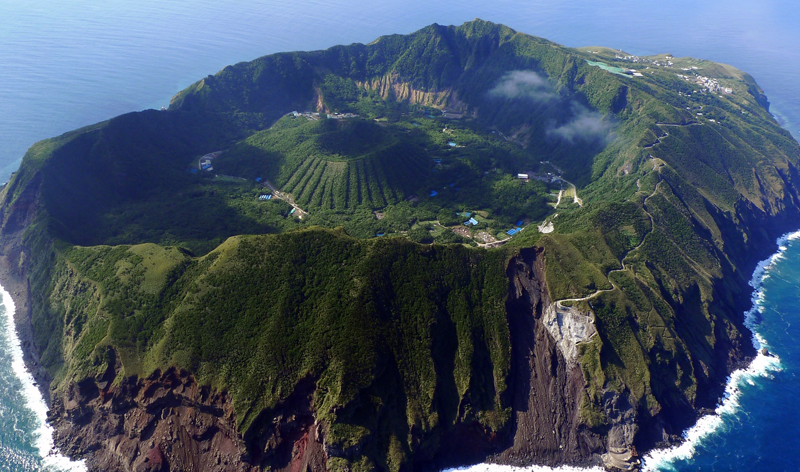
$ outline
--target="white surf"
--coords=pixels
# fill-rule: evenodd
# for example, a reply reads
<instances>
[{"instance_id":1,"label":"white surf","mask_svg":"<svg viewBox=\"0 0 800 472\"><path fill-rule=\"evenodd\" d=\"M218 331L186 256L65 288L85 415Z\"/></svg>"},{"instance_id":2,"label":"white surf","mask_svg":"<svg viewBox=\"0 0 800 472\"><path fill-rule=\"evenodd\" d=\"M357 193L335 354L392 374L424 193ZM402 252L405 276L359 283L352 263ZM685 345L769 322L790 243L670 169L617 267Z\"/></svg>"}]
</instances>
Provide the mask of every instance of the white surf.
<instances>
[{"instance_id":1,"label":"white surf","mask_svg":"<svg viewBox=\"0 0 800 472\"><path fill-rule=\"evenodd\" d=\"M41 456L43 468L48 471L83 472L87 470L84 461L73 461L61 454L55 449L53 439L53 429L47 422L48 407L35 384L33 376L27 369L24 363L21 345L14 321L15 305L9 293L4 288L0 286L0 298L5 309L1 310L5 319L5 328L10 350L12 357L12 369L16 376L21 381L22 387L21 394L25 401L26 407L35 414L37 421L37 428L34 432L35 446Z\"/></svg>"}]
</instances>

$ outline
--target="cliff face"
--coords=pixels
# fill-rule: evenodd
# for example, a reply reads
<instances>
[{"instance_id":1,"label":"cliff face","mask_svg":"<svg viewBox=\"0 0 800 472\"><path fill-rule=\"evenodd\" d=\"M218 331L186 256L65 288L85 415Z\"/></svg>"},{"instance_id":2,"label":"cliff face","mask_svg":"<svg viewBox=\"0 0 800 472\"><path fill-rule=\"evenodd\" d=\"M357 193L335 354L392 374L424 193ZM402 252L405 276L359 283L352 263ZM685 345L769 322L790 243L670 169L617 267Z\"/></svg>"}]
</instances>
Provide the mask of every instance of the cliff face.
<instances>
[{"instance_id":1,"label":"cliff face","mask_svg":"<svg viewBox=\"0 0 800 472\"><path fill-rule=\"evenodd\" d=\"M459 101L451 87L443 90L429 91L417 89L411 84L407 82L403 82L397 74L390 74L370 81L360 82L356 82L357 86L377 92L382 99L403 102L407 102L411 104L435 107L447 107L456 112L463 112L467 107L465 103Z\"/></svg>"},{"instance_id":2,"label":"cliff face","mask_svg":"<svg viewBox=\"0 0 800 472\"><path fill-rule=\"evenodd\" d=\"M116 373L112 367L100 380L88 379L68 387L65 392L53 398L50 420L56 427L55 442L66 454L75 457L87 457L90 470L138 472L178 470L196 472L209 470L226 471L257 471L258 467L243 460L246 453L242 449L230 400L225 394L212 393L208 387L200 387L188 373L175 370L155 373L146 379L122 378L115 383Z\"/></svg>"},{"instance_id":3,"label":"cliff face","mask_svg":"<svg viewBox=\"0 0 800 472\"><path fill-rule=\"evenodd\" d=\"M177 470L192 471L255 471L266 465L277 471L326 471L328 458L354 456L359 450L344 450L326 440L330 426L315 409L312 400L319 387L312 377L301 381L286 399L257 418L245 438L238 433L236 416L229 395L198 384L189 372L176 370L157 371L145 379L124 376L114 350L108 350L104 374L71 384L53 396L50 420L56 427L56 444L71 457L86 457L91 470L136 472ZM609 408L619 410L614 433L606 438L584 425L581 415L585 381L579 363L569 360L545 324L546 313L552 306L544 276L544 258L541 249L526 249L509 261L507 271L509 282L506 307L511 336L511 365L509 389L505 394L512 413L510 425L499 433L491 433L478 424L464 424L446 434L429 461L420 462L419 467L430 470L471 461L488 461L512 465L547 464L598 465L607 451L616 451L622 458L612 464L626 466L636 461L629 456L636 430L631 430L630 405L619 405L619 396L608 395Z\"/></svg>"},{"instance_id":4,"label":"cliff face","mask_svg":"<svg viewBox=\"0 0 800 472\"><path fill-rule=\"evenodd\" d=\"M526 249L510 261L507 273L510 281L508 308L508 318L512 339L511 400L515 421L512 446L491 458L497 462L521 466L536 463L555 465L565 463L587 465L597 463L599 454L606 450L603 438L583 425L580 409L584 396L584 377L579 364L569 362L545 324L545 313L552 305L545 281L544 258L541 250Z\"/></svg>"},{"instance_id":5,"label":"cliff face","mask_svg":"<svg viewBox=\"0 0 800 472\"><path fill-rule=\"evenodd\" d=\"M0 197L4 203L0 208L0 261L0 280L13 299L15 306L14 317L23 352L25 362L28 369L33 375L46 402L49 401L50 377L42 364L34 342L34 330L31 320L32 308L29 272L31 264L31 256L29 248L23 243L23 235L28 226L34 221L39 207L41 176L37 176L26 186L20 189L7 184L0 193ZM9 205L9 192L19 191L19 196Z\"/></svg>"}]
</instances>

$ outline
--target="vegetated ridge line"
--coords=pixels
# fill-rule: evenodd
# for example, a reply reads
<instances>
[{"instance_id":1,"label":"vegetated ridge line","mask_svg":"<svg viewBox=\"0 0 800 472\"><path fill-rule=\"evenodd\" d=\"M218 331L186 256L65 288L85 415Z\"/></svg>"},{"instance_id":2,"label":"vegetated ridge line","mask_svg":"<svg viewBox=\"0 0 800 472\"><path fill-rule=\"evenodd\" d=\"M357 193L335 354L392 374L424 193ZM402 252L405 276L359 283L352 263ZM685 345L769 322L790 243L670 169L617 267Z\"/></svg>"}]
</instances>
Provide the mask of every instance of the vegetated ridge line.
<instances>
[{"instance_id":1,"label":"vegetated ridge line","mask_svg":"<svg viewBox=\"0 0 800 472\"><path fill-rule=\"evenodd\" d=\"M651 227L649 232L643 236L641 241L638 245L627 252L621 259L621 268L610 270L606 276L612 288L608 289L600 289L589 295L584 297L558 300L556 303L559 308L563 308L563 302L576 302L587 301L597 296L602 293L610 292L618 288L614 282L610 278L611 274L627 270L625 263L626 258L633 252L639 249L644 243L648 235L654 231L655 227L654 218L647 209L647 200L654 196L662 182L660 175L660 167L656 167L654 163L654 170L659 173L659 180L654 188L653 192L644 199L642 203L642 208L650 219L651 223ZM672 126L676 127L697 126L703 125L703 123L693 121L685 124L677 123L654 123L658 126ZM662 136L658 137L655 143L645 146L644 149L649 149L661 143L663 138L670 136L666 131ZM691 258L680 248L677 249L700 268L703 268L695 260ZM636 184L638 190L642 189L638 178ZM577 203L577 191L575 191L574 197ZM561 191L559 194L559 203L561 198ZM573 184L566 182L570 185L574 188ZM652 155L648 156L653 159Z\"/></svg>"}]
</instances>

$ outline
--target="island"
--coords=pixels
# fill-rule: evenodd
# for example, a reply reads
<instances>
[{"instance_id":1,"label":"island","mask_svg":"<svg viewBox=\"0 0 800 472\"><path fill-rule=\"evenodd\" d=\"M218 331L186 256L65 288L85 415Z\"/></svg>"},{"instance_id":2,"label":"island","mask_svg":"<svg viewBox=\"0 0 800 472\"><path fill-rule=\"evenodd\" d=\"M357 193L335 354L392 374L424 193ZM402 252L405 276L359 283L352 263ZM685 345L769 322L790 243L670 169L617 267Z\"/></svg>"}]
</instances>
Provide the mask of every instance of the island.
<instances>
[{"instance_id":1,"label":"island","mask_svg":"<svg viewBox=\"0 0 800 472\"><path fill-rule=\"evenodd\" d=\"M646 451L679 443L682 432L718 403L729 374L757 355L742 315L751 303L748 281L757 262L773 252L776 238L800 222L800 145L770 116L767 98L751 76L728 65L668 55L641 57L602 47L573 49L478 19L459 26L432 25L419 31L321 51L281 53L226 67L175 95L168 109L131 113L34 144L0 195L0 281L13 297L27 364L50 406L57 446L70 457L86 459L90 471L429 471L476 463L602 466L610 470L637 470Z\"/></svg>"}]
</instances>

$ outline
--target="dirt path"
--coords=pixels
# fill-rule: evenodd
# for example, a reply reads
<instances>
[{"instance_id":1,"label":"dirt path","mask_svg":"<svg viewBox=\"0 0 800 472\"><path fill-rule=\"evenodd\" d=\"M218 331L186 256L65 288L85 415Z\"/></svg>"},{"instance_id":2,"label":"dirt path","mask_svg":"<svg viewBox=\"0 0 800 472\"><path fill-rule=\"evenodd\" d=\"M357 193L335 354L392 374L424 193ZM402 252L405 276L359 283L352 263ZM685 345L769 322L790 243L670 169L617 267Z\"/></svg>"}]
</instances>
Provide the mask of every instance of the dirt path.
<instances>
[{"instance_id":1,"label":"dirt path","mask_svg":"<svg viewBox=\"0 0 800 472\"><path fill-rule=\"evenodd\" d=\"M557 209L561 202L563 198L572 198L573 202L577 204L582 208L583 206L583 201L578 196L577 189L575 185L570 182L565 180L562 177L560 180L561 189L559 191L554 209ZM565 191L564 184L566 184L567 188Z\"/></svg>"},{"instance_id":2,"label":"dirt path","mask_svg":"<svg viewBox=\"0 0 800 472\"><path fill-rule=\"evenodd\" d=\"M702 126L704 123L696 122L690 122L685 124L675 123L654 123L660 127L679 127L698 126ZM644 149L648 149L652 148L657 145L661 144L663 139L669 136L669 133L665 131L663 135L658 137L654 143L644 146Z\"/></svg>"},{"instance_id":3,"label":"dirt path","mask_svg":"<svg viewBox=\"0 0 800 472\"><path fill-rule=\"evenodd\" d=\"M581 208L583 207L583 203L581 199L578 196L577 189L575 185L571 183L567 182L569 185L569 190L571 193L573 198L573 202L578 204Z\"/></svg>"},{"instance_id":4,"label":"dirt path","mask_svg":"<svg viewBox=\"0 0 800 472\"><path fill-rule=\"evenodd\" d=\"M498 240L493 242L487 243L478 243L478 247L489 249L487 248L494 248L499 247L506 243L506 242L510 241L511 238L505 238L507 239Z\"/></svg>"},{"instance_id":5,"label":"dirt path","mask_svg":"<svg viewBox=\"0 0 800 472\"><path fill-rule=\"evenodd\" d=\"M303 217L308 216L308 213L296 204L291 195L282 192L277 189L272 183L265 179L261 185L270 189L272 193L274 198L277 198L287 202L295 209L295 213L297 213L299 218L303 220Z\"/></svg>"}]
</instances>

